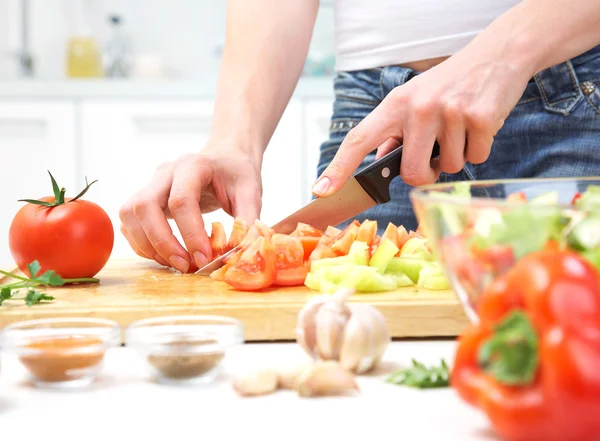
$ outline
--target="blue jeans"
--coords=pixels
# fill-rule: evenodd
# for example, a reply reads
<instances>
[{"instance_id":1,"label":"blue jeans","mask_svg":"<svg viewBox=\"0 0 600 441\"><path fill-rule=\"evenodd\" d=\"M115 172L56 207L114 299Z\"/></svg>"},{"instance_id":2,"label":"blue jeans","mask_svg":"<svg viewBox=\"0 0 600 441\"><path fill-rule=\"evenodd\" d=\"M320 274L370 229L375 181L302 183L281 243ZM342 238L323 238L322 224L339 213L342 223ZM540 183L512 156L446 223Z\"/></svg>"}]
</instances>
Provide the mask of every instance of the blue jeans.
<instances>
[{"instance_id":1,"label":"blue jeans","mask_svg":"<svg viewBox=\"0 0 600 441\"><path fill-rule=\"evenodd\" d=\"M452 181L543 177L600 176L600 45L593 49L575 58L542 71L531 79L518 103L495 138L489 158L485 163L477 165L468 163L461 172L454 174L441 173L440 182ZM390 66L381 68L338 73L334 81L335 100L328 139L321 145L317 177L321 174L331 161L348 131L375 109L392 89L405 83L420 73L406 68ZM412 188L397 177L392 181L390 191L392 199L389 203L377 206L362 213L356 217L361 222L366 219L377 220L380 235L389 222L415 230L417 225L408 194ZM375 159L375 151L366 157L360 168L370 163ZM338 227L347 226L347 221Z\"/></svg>"}]
</instances>

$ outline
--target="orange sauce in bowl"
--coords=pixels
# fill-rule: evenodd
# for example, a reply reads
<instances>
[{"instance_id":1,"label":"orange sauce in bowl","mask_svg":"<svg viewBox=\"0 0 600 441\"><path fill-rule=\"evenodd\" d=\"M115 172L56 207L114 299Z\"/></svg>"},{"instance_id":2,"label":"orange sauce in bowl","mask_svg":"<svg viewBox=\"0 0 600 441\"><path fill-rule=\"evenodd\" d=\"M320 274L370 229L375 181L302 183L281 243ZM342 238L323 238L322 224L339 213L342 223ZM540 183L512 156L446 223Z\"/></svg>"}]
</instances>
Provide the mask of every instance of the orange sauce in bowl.
<instances>
[{"instance_id":1,"label":"orange sauce in bowl","mask_svg":"<svg viewBox=\"0 0 600 441\"><path fill-rule=\"evenodd\" d=\"M98 365L104 358L105 350L101 339L90 336L75 335L67 337L51 337L30 342L22 346L28 353L20 355L20 360L33 376L44 382L56 382L74 380L86 376L88 371ZM95 348L92 350L84 350L87 348Z\"/></svg>"}]
</instances>

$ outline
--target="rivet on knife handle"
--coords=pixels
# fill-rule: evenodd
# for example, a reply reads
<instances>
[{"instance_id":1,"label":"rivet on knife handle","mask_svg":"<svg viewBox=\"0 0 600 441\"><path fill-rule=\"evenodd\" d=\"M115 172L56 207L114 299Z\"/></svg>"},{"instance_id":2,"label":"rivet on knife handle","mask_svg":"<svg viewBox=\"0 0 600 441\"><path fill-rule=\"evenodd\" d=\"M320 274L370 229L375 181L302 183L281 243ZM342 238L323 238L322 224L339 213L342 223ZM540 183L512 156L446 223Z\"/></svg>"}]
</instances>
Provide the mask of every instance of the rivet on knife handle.
<instances>
[{"instance_id":1,"label":"rivet on knife handle","mask_svg":"<svg viewBox=\"0 0 600 441\"><path fill-rule=\"evenodd\" d=\"M389 186L392 180L400 175L400 166L402 158L403 146L401 146L357 172L354 176L359 183L368 194L379 204L390 202L390 197ZM440 151L440 147L436 140L433 147L431 158L439 157Z\"/></svg>"}]
</instances>

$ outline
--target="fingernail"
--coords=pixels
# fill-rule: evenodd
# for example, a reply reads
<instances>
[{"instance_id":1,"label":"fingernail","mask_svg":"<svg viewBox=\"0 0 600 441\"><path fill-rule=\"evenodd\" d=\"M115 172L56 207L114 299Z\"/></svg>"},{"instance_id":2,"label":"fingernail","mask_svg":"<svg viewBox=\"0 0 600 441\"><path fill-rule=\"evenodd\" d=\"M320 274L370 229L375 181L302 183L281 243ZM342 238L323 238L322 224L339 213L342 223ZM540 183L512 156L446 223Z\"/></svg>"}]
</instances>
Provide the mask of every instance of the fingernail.
<instances>
[{"instance_id":1,"label":"fingernail","mask_svg":"<svg viewBox=\"0 0 600 441\"><path fill-rule=\"evenodd\" d=\"M315 184L312 189L314 194L318 195L322 195L326 193L330 186L330 180L328 177L324 177Z\"/></svg>"},{"instance_id":2,"label":"fingernail","mask_svg":"<svg viewBox=\"0 0 600 441\"><path fill-rule=\"evenodd\" d=\"M156 261L160 264L164 266L169 266L169 263L163 258L159 254L155 254L153 258L154 258L155 262Z\"/></svg>"},{"instance_id":3,"label":"fingernail","mask_svg":"<svg viewBox=\"0 0 600 441\"><path fill-rule=\"evenodd\" d=\"M186 260L179 256L175 255L169 257L169 261L172 266L178 270L183 273L186 273L189 268L189 264Z\"/></svg>"},{"instance_id":4,"label":"fingernail","mask_svg":"<svg viewBox=\"0 0 600 441\"><path fill-rule=\"evenodd\" d=\"M198 268L202 268L207 262L207 260L205 256L199 251L193 251L193 256L195 263Z\"/></svg>"}]
</instances>

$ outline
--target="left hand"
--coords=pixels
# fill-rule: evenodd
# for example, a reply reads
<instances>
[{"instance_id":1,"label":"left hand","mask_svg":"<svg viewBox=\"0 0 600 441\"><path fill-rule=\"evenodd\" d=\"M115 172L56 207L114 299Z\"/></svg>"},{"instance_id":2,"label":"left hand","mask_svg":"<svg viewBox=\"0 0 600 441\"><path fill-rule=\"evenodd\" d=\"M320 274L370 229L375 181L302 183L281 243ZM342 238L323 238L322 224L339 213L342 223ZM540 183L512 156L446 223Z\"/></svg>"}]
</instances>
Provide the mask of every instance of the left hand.
<instances>
[{"instance_id":1,"label":"left hand","mask_svg":"<svg viewBox=\"0 0 600 441\"><path fill-rule=\"evenodd\" d=\"M456 173L462 170L466 162L480 164L487 160L495 136L522 95L531 76L528 70L501 59L496 60L479 49L479 54L468 51L460 52L391 91L376 109L347 134L334 158L313 187L313 193L319 197L327 196L337 191L356 170L368 153L378 148L377 159L403 143L403 154L400 173L403 181L412 186L417 186L435 182L441 172ZM430 160L435 140L440 144L440 160Z\"/></svg>"}]
</instances>

